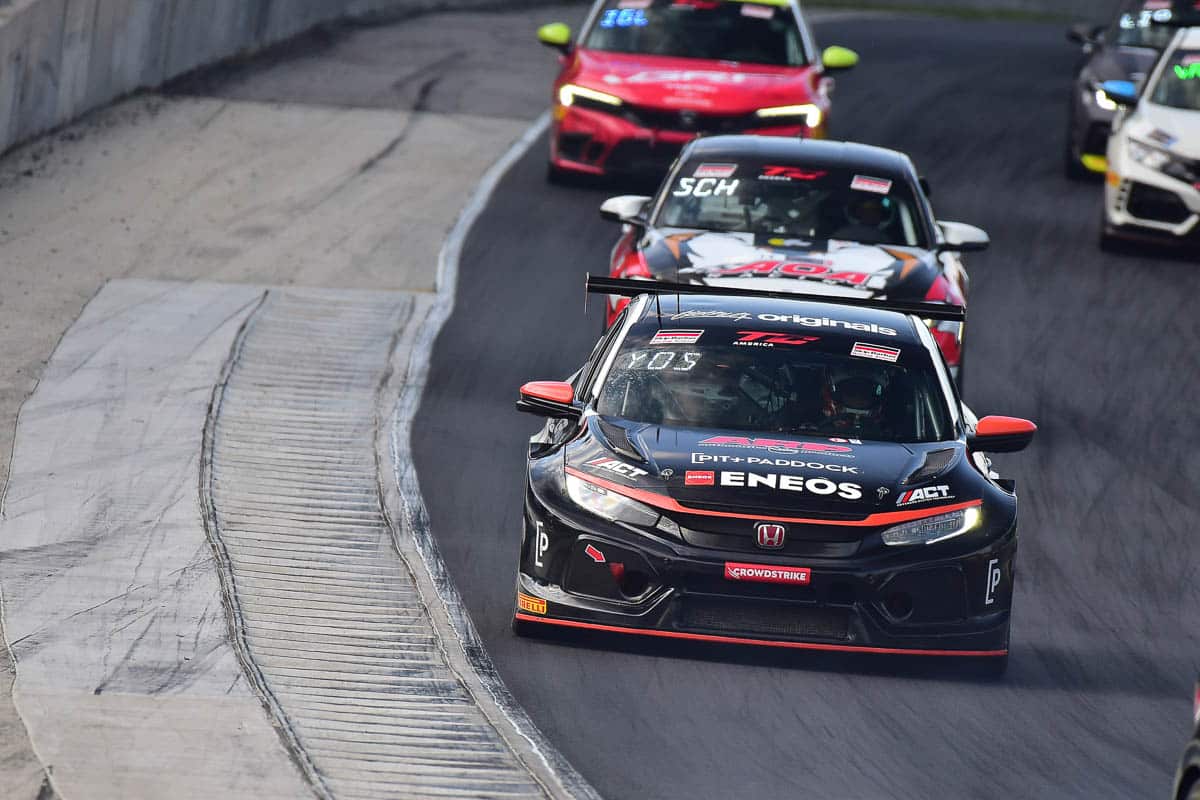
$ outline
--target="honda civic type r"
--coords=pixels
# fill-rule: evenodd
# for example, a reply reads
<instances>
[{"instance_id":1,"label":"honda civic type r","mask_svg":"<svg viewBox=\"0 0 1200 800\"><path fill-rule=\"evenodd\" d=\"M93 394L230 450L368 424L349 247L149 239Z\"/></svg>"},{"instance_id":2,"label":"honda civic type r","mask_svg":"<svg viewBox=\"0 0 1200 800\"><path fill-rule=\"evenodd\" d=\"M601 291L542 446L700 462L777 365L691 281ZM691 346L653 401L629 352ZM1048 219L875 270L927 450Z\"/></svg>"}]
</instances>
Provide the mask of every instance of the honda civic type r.
<instances>
[{"instance_id":1,"label":"honda civic type r","mask_svg":"<svg viewBox=\"0 0 1200 800\"><path fill-rule=\"evenodd\" d=\"M927 188L907 155L889 149L853 143L754 136L721 136L699 139L686 147L654 198L629 195L610 199L601 208L602 217L625 224L610 259L611 277L694 282L711 286L736 286L864 298L875 297L965 305L969 281L960 253L985 249L990 241L984 231L966 224L934 219ZM927 321L959 386L964 360L963 325L955 320ZM611 297L607 309L610 324L624 304L624 298Z\"/></svg>"},{"instance_id":2,"label":"honda civic type r","mask_svg":"<svg viewBox=\"0 0 1200 800\"><path fill-rule=\"evenodd\" d=\"M1179 29L1153 70L1139 95L1133 84L1113 80L1101 86L1107 96L1123 106L1114 123L1108 146L1108 164L1101 235L1102 247L1111 244L1114 238L1148 238L1196 246L1200 245L1200 27Z\"/></svg>"},{"instance_id":3,"label":"honda civic type r","mask_svg":"<svg viewBox=\"0 0 1200 800\"><path fill-rule=\"evenodd\" d=\"M561 51L562 70L555 84L549 167L551 179L567 174L602 175L615 172L638 175L664 171L685 143L699 135L748 131L781 136L824 137L832 84L825 72L854 66L858 56L845 48L832 47L819 54L796 0L599 0L593 7L576 42L566 24L556 23L540 28L539 40Z\"/></svg>"},{"instance_id":4,"label":"honda civic type r","mask_svg":"<svg viewBox=\"0 0 1200 800\"><path fill-rule=\"evenodd\" d=\"M677 638L821 649L990 657L1001 670L1007 656L1018 506L1012 483L995 476L984 453L1024 449L1037 429L1028 421L1004 417L977 419L958 397L922 316L960 311L923 303L882 308L755 292L674 285L636 296L571 381L525 384L517 408L549 418L530 446L514 628L521 635L558 626ZM590 291L645 292L645 282L594 280Z\"/></svg>"}]
</instances>

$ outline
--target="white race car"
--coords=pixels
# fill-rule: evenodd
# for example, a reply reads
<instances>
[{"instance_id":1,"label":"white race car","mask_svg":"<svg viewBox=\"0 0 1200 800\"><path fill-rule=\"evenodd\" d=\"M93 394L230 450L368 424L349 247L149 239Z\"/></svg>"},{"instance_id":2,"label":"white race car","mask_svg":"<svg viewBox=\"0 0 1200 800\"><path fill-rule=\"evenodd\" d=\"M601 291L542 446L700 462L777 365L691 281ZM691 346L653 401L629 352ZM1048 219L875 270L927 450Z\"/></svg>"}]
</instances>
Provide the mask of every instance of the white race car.
<instances>
[{"instance_id":1,"label":"white race car","mask_svg":"<svg viewBox=\"0 0 1200 800\"><path fill-rule=\"evenodd\" d=\"M1122 107L1116 115L1107 148L1108 165L1100 246L1110 246L1115 239L1150 238L1200 246L1200 27L1180 28L1140 88L1127 81L1107 81L1101 87L1107 96Z\"/></svg>"}]
</instances>

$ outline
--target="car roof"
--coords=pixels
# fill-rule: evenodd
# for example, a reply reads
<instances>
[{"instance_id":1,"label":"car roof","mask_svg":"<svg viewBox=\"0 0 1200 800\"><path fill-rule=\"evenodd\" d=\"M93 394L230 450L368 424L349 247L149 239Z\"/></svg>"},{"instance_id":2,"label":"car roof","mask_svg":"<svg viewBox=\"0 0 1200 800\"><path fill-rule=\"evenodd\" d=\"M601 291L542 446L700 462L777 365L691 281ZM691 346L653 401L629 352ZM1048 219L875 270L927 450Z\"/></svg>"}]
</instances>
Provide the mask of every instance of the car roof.
<instances>
[{"instance_id":1,"label":"car roof","mask_svg":"<svg viewBox=\"0 0 1200 800\"><path fill-rule=\"evenodd\" d=\"M911 178L915 176L915 169L909 157L904 153L886 148L852 142L751 135L726 135L700 138L692 142L684 152L684 157L696 157L718 159L756 158L816 164L827 167L868 171L877 175Z\"/></svg>"},{"instance_id":2,"label":"car roof","mask_svg":"<svg viewBox=\"0 0 1200 800\"><path fill-rule=\"evenodd\" d=\"M912 317L903 313L880 308L840 305L833 297L829 302L800 299L723 295L716 289L710 294L663 294L643 304L637 323L652 322L665 328L744 328L749 325L796 325L798 333L808 330L826 337L864 338L877 343L921 345ZM883 333L879 329L890 329L894 334Z\"/></svg>"}]
</instances>

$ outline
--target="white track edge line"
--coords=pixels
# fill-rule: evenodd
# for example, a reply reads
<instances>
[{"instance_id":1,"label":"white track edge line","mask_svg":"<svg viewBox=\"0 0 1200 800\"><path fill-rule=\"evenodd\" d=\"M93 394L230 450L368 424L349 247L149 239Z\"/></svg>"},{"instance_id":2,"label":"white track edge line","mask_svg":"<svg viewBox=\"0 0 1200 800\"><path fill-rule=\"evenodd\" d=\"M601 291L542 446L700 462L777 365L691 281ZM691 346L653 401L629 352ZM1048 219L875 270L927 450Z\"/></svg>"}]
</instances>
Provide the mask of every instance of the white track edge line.
<instances>
[{"instance_id":1,"label":"white track edge line","mask_svg":"<svg viewBox=\"0 0 1200 800\"><path fill-rule=\"evenodd\" d=\"M499 183L549 127L550 116L547 111L487 170L447 237L439 254L436 296L417 341L412 346L405 385L393 412L391 434L393 468L403 513L424 566L445 609L453 633L462 648L469 665L513 730L525 741L564 790L572 796L586 800L600 800L600 795L573 767L535 725L504 684L490 658L441 557L437 541L432 535L411 452L411 429L422 398L437 335L454 310L460 261L465 241L494 194Z\"/></svg>"}]
</instances>

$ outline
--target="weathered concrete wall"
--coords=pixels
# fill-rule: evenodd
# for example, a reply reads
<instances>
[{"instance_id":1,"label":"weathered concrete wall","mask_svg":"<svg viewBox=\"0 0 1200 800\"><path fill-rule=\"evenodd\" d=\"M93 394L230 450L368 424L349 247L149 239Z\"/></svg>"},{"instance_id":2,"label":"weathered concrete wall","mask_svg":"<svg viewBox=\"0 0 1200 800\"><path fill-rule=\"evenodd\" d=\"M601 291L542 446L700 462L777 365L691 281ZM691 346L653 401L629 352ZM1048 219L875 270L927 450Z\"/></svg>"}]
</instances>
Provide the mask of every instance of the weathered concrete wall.
<instances>
[{"instance_id":1,"label":"weathered concrete wall","mask_svg":"<svg viewBox=\"0 0 1200 800\"><path fill-rule=\"evenodd\" d=\"M803 5L843 9L879 8L895 8L899 10L917 10L921 9L977 12L983 15L1000 15L1010 12L1023 12L1040 15L1101 22L1108 22L1115 13L1120 0L802 0Z\"/></svg>"},{"instance_id":2,"label":"weathered concrete wall","mask_svg":"<svg viewBox=\"0 0 1200 800\"><path fill-rule=\"evenodd\" d=\"M16 0L11 5L0 3L0 152L139 88L155 87L190 70L282 41L321 23L342 19L413 13L428 10L530 4L526 0L338 0Z\"/></svg>"}]
</instances>

